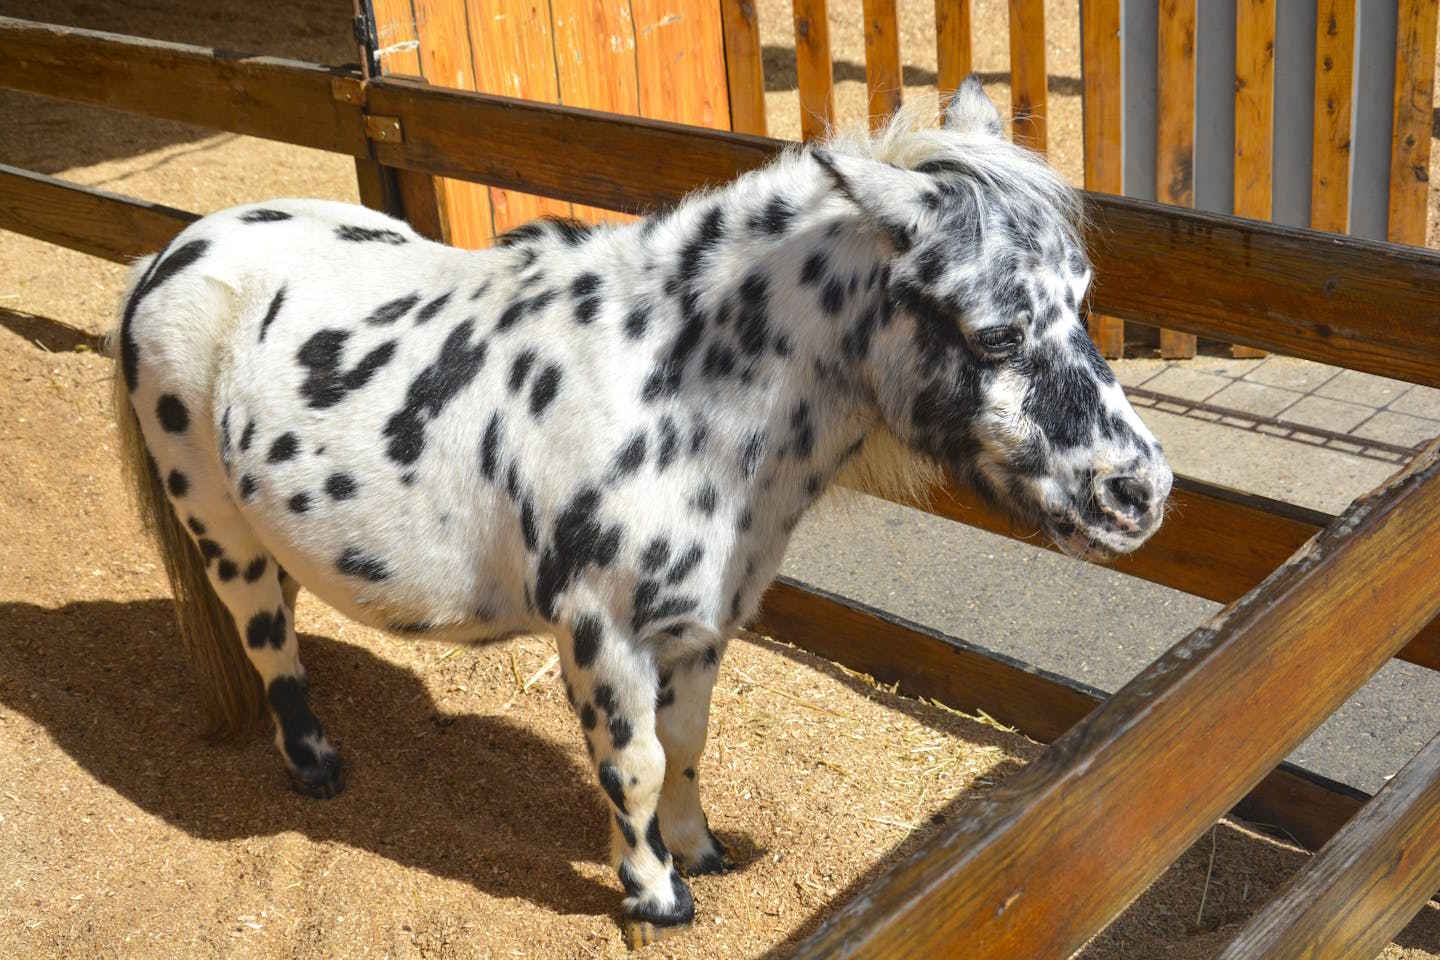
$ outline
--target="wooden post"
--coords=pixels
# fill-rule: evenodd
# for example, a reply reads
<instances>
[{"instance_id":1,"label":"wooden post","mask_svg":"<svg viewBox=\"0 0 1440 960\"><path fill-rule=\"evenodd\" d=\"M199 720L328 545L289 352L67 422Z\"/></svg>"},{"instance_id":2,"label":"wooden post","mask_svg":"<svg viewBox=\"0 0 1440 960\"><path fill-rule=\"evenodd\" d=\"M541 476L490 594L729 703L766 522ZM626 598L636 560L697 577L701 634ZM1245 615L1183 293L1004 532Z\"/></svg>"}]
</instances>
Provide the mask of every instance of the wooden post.
<instances>
[{"instance_id":1,"label":"wooden post","mask_svg":"<svg viewBox=\"0 0 1440 960\"><path fill-rule=\"evenodd\" d=\"M764 136L767 132L765 102L764 71L755 0L720 0L724 35L724 53L728 82L731 129L735 132Z\"/></svg>"},{"instance_id":2,"label":"wooden post","mask_svg":"<svg viewBox=\"0 0 1440 960\"><path fill-rule=\"evenodd\" d=\"M1317 16L1315 94L1310 225L1313 229L1344 234L1348 228L1350 172L1351 111L1354 56L1355 0L1322 0Z\"/></svg>"},{"instance_id":3,"label":"wooden post","mask_svg":"<svg viewBox=\"0 0 1440 960\"><path fill-rule=\"evenodd\" d=\"M828 16L826 0L794 0L793 5L796 52L797 81L800 103L802 138L808 141L824 136L834 124L833 72L828 33Z\"/></svg>"},{"instance_id":4,"label":"wooden post","mask_svg":"<svg viewBox=\"0 0 1440 960\"><path fill-rule=\"evenodd\" d=\"M1120 17L1120 0L1085 0L1081 6L1082 51L1084 184L1087 190L1116 194L1123 194L1123 170ZM1088 332L1104 356L1113 359L1124 355L1124 320L1092 311L1087 319Z\"/></svg>"},{"instance_id":5,"label":"wooden post","mask_svg":"<svg viewBox=\"0 0 1440 960\"><path fill-rule=\"evenodd\" d=\"M1234 209L1237 216L1268 220L1271 216L1272 182L1275 17L1274 0L1236 0L1236 59ZM1239 358L1258 358L1266 355L1264 351L1241 345L1231 345L1232 356Z\"/></svg>"},{"instance_id":6,"label":"wooden post","mask_svg":"<svg viewBox=\"0 0 1440 960\"><path fill-rule=\"evenodd\" d=\"M1397 25L1393 133L1390 178L1388 239L1392 242L1423 246L1426 241L1426 229L1437 24L1437 0L1400 0Z\"/></svg>"},{"instance_id":7,"label":"wooden post","mask_svg":"<svg viewBox=\"0 0 1440 960\"><path fill-rule=\"evenodd\" d=\"M899 108L902 102L903 88L896 0L862 0L865 31L865 51L869 122L872 130L881 128Z\"/></svg>"},{"instance_id":8,"label":"wooden post","mask_svg":"<svg viewBox=\"0 0 1440 960\"><path fill-rule=\"evenodd\" d=\"M935 0L935 12L937 35L937 86L942 99L942 108L945 101L972 71L971 0Z\"/></svg>"},{"instance_id":9,"label":"wooden post","mask_svg":"<svg viewBox=\"0 0 1440 960\"><path fill-rule=\"evenodd\" d=\"M1012 109L1012 136L1015 141L1042 153L1048 150L1044 0L1009 0L1009 17Z\"/></svg>"},{"instance_id":10,"label":"wooden post","mask_svg":"<svg viewBox=\"0 0 1440 960\"><path fill-rule=\"evenodd\" d=\"M1190 208L1194 206L1194 135L1196 0L1161 0L1158 9L1156 175L1157 201ZM1195 356L1197 339L1193 334L1160 329L1161 356L1170 360Z\"/></svg>"}]
</instances>

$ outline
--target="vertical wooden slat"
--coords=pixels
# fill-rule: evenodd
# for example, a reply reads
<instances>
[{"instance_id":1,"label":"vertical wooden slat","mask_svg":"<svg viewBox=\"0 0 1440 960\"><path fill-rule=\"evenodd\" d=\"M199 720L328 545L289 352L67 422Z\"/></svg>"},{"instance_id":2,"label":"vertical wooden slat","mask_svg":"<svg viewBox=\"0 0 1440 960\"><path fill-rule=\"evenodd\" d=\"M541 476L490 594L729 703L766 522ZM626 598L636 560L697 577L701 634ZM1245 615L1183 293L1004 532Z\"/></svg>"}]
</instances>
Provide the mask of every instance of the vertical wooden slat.
<instances>
[{"instance_id":1,"label":"vertical wooden slat","mask_svg":"<svg viewBox=\"0 0 1440 960\"><path fill-rule=\"evenodd\" d=\"M394 171L397 190L405 218L417 232L431 239L466 246L481 246L493 235L489 191L482 185L398 169ZM421 52L422 40L419 31L419 9L408 0L372 0L376 24L381 74L419 76L437 84L450 85L439 70L442 64L430 62ZM432 23L425 34L427 40L434 36ZM445 36L443 17L439 33Z\"/></svg>"},{"instance_id":2,"label":"vertical wooden slat","mask_svg":"<svg viewBox=\"0 0 1440 960\"><path fill-rule=\"evenodd\" d=\"M935 0L935 14L937 34L937 84L942 100L952 94L972 71L971 0Z\"/></svg>"},{"instance_id":3,"label":"vertical wooden slat","mask_svg":"<svg viewBox=\"0 0 1440 960\"><path fill-rule=\"evenodd\" d=\"M765 106L764 70L755 0L720 0L724 39L724 53L728 84L731 127L732 131L763 136L767 134Z\"/></svg>"},{"instance_id":4,"label":"vertical wooden slat","mask_svg":"<svg viewBox=\"0 0 1440 960\"><path fill-rule=\"evenodd\" d=\"M1009 0L1009 17L1013 140L1042 153L1048 150L1044 0Z\"/></svg>"},{"instance_id":5,"label":"vertical wooden slat","mask_svg":"<svg viewBox=\"0 0 1440 960\"><path fill-rule=\"evenodd\" d=\"M1393 134L1390 173L1388 238L1391 242L1425 245L1432 116L1437 24L1437 0L1400 0L1397 24Z\"/></svg>"},{"instance_id":6,"label":"vertical wooden slat","mask_svg":"<svg viewBox=\"0 0 1440 960\"><path fill-rule=\"evenodd\" d=\"M1194 121L1196 0L1161 0L1158 7L1157 32L1157 106L1156 179L1157 201L1186 207L1194 206ZM1166 358L1187 358L1196 355L1196 336L1162 328L1160 332L1160 354Z\"/></svg>"},{"instance_id":7,"label":"vertical wooden slat","mask_svg":"<svg viewBox=\"0 0 1440 960\"><path fill-rule=\"evenodd\" d=\"M471 59L465 68L473 71L474 84L481 92L553 103L558 102L558 88L549 4L535 0L414 0L418 11L423 4L456 8L457 25L463 32L456 42L469 42L461 48L469 52ZM490 190L494 216L494 228L497 235L539 216L571 216L570 203L495 188Z\"/></svg>"},{"instance_id":8,"label":"vertical wooden slat","mask_svg":"<svg viewBox=\"0 0 1440 960\"><path fill-rule=\"evenodd\" d=\"M1349 203L1352 87L1354 56L1355 0L1322 0L1317 19L1314 124L1310 226L1314 229L1338 233L1347 232Z\"/></svg>"},{"instance_id":9,"label":"vertical wooden slat","mask_svg":"<svg viewBox=\"0 0 1440 960\"><path fill-rule=\"evenodd\" d=\"M896 0L862 0L865 29L865 53L869 119L871 128L878 129L900 108L902 97L902 80Z\"/></svg>"},{"instance_id":10,"label":"vertical wooden slat","mask_svg":"<svg viewBox=\"0 0 1440 960\"><path fill-rule=\"evenodd\" d=\"M800 100L802 138L808 140L823 136L834 123L833 72L828 33L828 17L826 0L794 0L793 5L796 52L797 82Z\"/></svg>"},{"instance_id":11,"label":"vertical wooden slat","mask_svg":"<svg viewBox=\"0 0 1440 960\"><path fill-rule=\"evenodd\" d=\"M1274 81L1275 9L1274 0L1236 0L1235 178L1234 212L1237 216L1270 220L1272 209L1273 107ZM1256 358L1265 356L1264 351L1234 344L1230 350L1236 358Z\"/></svg>"},{"instance_id":12,"label":"vertical wooden slat","mask_svg":"<svg viewBox=\"0 0 1440 960\"><path fill-rule=\"evenodd\" d=\"M645 117L725 130L730 128L721 10L715 3L690 0L630 0L634 19L636 70L639 92L639 114Z\"/></svg>"},{"instance_id":13,"label":"vertical wooden slat","mask_svg":"<svg viewBox=\"0 0 1440 960\"><path fill-rule=\"evenodd\" d=\"M1120 28L1120 0L1084 0L1081 7L1082 52L1084 185L1087 190L1119 194L1123 192L1122 110ZM1106 358L1121 358L1124 348L1124 323L1121 319L1092 312L1087 320L1088 332Z\"/></svg>"},{"instance_id":14,"label":"vertical wooden slat","mask_svg":"<svg viewBox=\"0 0 1440 960\"><path fill-rule=\"evenodd\" d=\"M554 60L559 102L566 105L632 115L640 113L636 61L635 29L629 0L550 0L549 7L553 20ZM572 216L587 222L621 219L622 215L575 203Z\"/></svg>"}]
</instances>

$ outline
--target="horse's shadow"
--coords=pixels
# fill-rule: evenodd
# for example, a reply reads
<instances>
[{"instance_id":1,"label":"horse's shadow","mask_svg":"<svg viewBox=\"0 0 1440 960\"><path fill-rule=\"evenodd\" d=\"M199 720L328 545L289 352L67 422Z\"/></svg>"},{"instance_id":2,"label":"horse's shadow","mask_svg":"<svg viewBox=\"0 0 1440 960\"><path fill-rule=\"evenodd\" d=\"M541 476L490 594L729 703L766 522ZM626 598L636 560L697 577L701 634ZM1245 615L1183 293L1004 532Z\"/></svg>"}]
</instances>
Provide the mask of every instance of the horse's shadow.
<instances>
[{"instance_id":1,"label":"horse's shadow","mask_svg":"<svg viewBox=\"0 0 1440 960\"><path fill-rule=\"evenodd\" d=\"M563 914L605 914L617 907L619 891L578 873L571 861L604 861L609 819L587 767L521 725L493 716L441 715L419 677L356 646L313 635L302 635L301 647L312 681L312 702L338 739L347 765L347 792L329 802L306 799L289 792L274 746L258 739L240 746L217 746L200 738L193 698L182 694L188 681L168 600L75 602L57 609L16 602L0 603L0 701L39 724L66 753L97 779L146 811L201 839L222 840L297 831L317 841L340 842L503 897L519 896Z\"/></svg>"}]
</instances>

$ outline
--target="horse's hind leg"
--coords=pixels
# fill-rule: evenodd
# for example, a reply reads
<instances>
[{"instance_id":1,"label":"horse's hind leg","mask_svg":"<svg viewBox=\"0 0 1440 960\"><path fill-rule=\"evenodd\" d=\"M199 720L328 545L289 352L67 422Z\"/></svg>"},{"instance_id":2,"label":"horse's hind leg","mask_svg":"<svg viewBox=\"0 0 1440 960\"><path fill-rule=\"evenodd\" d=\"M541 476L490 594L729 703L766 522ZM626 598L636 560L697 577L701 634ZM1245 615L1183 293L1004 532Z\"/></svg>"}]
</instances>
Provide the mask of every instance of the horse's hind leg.
<instances>
[{"instance_id":1,"label":"horse's hind leg","mask_svg":"<svg viewBox=\"0 0 1440 960\"><path fill-rule=\"evenodd\" d=\"M275 741L299 791L315 797L332 797L343 788L339 756L308 704L306 671L300 659L294 620L294 605L298 584L285 573L254 537L236 508L229 501L211 506L190 530L206 559L211 585L234 619L248 658L260 676L275 725Z\"/></svg>"},{"instance_id":2,"label":"horse's hind leg","mask_svg":"<svg viewBox=\"0 0 1440 960\"><path fill-rule=\"evenodd\" d=\"M222 472L192 448L200 445L169 432L150 431L153 457L165 483L167 497L200 551L211 587L232 616L249 661L260 676L275 726L275 740L299 791L318 797L335 796L342 788L340 758L308 706L306 672L300 660L294 622L294 601L298 586L262 546L236 506Z\"/></svg>"}]
</instances>

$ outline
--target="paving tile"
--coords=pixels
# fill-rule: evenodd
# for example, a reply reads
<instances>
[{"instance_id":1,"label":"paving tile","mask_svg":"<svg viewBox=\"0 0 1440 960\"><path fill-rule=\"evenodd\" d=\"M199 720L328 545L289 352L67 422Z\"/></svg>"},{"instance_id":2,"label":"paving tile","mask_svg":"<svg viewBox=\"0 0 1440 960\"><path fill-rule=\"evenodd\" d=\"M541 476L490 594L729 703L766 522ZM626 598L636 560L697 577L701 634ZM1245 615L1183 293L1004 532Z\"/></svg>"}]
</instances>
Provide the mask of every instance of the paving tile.
<instances>
[{"instance_id":1,"label":"paving tile","mask_svg":"<svg viewBox=\"0 0 1440 960\"><path fill-rule=\"evenodd\" d=\"M1199 372L1228 377L1234 379L1244 377L1266 361L1262 359L1248 359L1200 355L1184 362L1186 367Z\"/></svg>"},{"instance_id":2,"label":"paving tile","mask_svg":"<svg viewBox=\"0 0 1440 960\"><path fill-rule=\"evenodd\" d=\"M1192 370L1187 364L1174 364L1144 384L1145 389L1188 400L1204 400L1228 386L1232 381L1227 378Z\"/></svg>"},{"instance_id":3,"label":"paving tile","mask_svg":"<svg viewBox=\"0 0 1440 960\"><path fill-rule=\"evenodd\" d=\"M1359 371L1345 370L1332 379L1314 389L1314 393L1320 396L1379 408L1389 403L1406 391L1411 385L1407 383Z\"/></svg>"},{"instance_id":4,"label":"paving tile","mask_svg":"<svg viewBox=\"0 0 1440 960\"><path fill-rule=\"evenodd\" d=\"M1340 372L1340 368L1287 357L1269 357L1244 377L1250 381L1305 392L1311 391Z\"/></svg>"},{"instance_id":5,"label":"paving tile","mask_svg":"<svg viewBox=\"0 0 1440 960\"><path fill-rule=\"evenodd\" d=\"M1274 416L1301 398L1301 393L1287 389L1242 380L1235 382L1211 398L1207 402L1262 416Z\"/></svg>"},{"instance_id":6,"label":"paving tile","mask_svg":"<svg viewBox=\"0 0 1440 960\"><path fill-rule=\"evenodd\" d=\"M1440 390L1424 386L1413 386L1391 403L1389 409L1397 412L1440 420Z\"/></svg>"},{"instance_id":7,"label":"paving tile","mask_svg":"<svg viewBox=\"0 0 1440 960\"><path fill-rule=\"evenodd\" d=\"M1440 434L1440 421L1421 418L1384 409L1353 431L1356 436L1404 446L1415 446Z\"/></svg>"},{"instance_id":8,"label":"paving tile","mask_svg":"<svg viewBox=\"0 0 1440 960\"><path fill-rule=\"evenodd\" d=\"M1167 362L1161 360L1145 359L1109 360L1111 367L1120 383L1124 386L1133 386L1143 383L1164 370Z\"/></svg>"},{"instance_id":9,"label":"paving tile","mask_svg":"<svg viewBox=\"0 0 1440 960\"><path fill-rule=\"evenodd\" d=\"M1346 432L1374 413L1373 408L1317 396L1306 396L1285 411L1282 420L1342 433Z\"/></svg>"}]
</instances>

